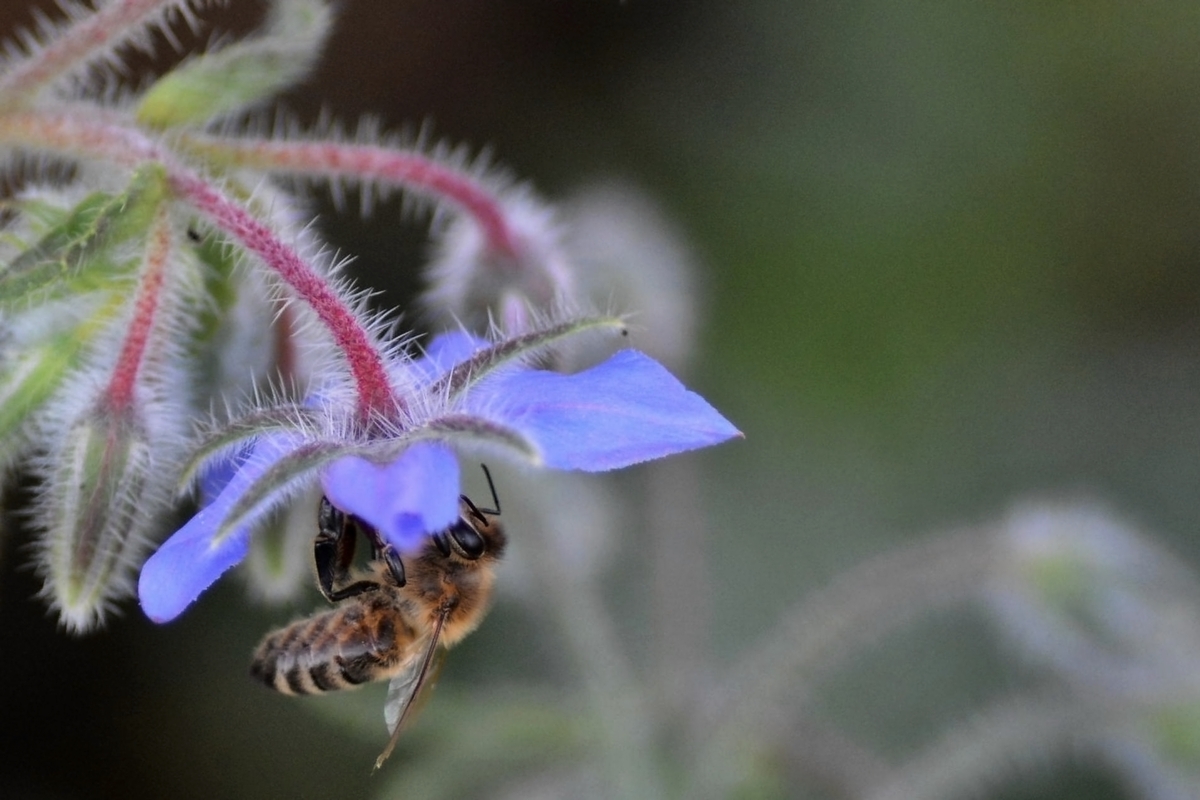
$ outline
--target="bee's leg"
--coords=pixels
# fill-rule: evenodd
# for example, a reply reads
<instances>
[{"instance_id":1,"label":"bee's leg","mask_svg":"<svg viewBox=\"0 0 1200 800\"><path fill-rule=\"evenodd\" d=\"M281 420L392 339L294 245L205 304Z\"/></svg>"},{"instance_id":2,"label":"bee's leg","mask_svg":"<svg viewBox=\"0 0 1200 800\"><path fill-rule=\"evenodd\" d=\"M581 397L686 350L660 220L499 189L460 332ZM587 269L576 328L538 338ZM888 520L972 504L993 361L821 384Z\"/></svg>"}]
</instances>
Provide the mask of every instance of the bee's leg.
<instances>
[{"instance_id":1,"label":"bee's leg","mask_svg":"<svg viewBox=\"0 0 1200 800\"><path fill-rule=\"evenodd\" d=\"M378 589L378 584L370 581L359 581L338 589L334 588L335 582L345 580L349 577L350 567L353 561L358 531L357 521L332 505L327 498L322 497L318 512L318 532L314 542L314 557L319 586L322 593L331 603Z\"/></svg>"},{"instance_id":2,"label":"bee's leg","mask_svg":"<svg viewBox=\"0 0 1200 800\"><path fill-rule=\"evenodd\" d=\"M386 563L395 581L396 585L402 587L406 585L406 578L404 566L397 552L393 546L385 543L379 551L379 555Z\"/></svg>"},{"instance_id":3,"label":"bee's leg","mask_svg":"<svg viewBox=\"0 0 1200 800\"><path fill-rule=\"evenodd\" d=\"M383 539L377 529L364 523L361 527L364 534L372 544L373 559L378 560L383 560L388 567L396 586L402 587L406 585L406 576L404 566L399 554L394 546Z\"/></svg>"},{"instance_id":4,"label":"bee's leg","mask_svg":"<svg viewBox=\"0 0 1200 800\"><path fill-rule=\"evenodd\" d=\"M323 591L323 593L331 602L335 602L359 595L371 591L378 591L380 587L379 582L369 581L359 581L339 589L331 591Z\"/></svg>"}]
</instances>

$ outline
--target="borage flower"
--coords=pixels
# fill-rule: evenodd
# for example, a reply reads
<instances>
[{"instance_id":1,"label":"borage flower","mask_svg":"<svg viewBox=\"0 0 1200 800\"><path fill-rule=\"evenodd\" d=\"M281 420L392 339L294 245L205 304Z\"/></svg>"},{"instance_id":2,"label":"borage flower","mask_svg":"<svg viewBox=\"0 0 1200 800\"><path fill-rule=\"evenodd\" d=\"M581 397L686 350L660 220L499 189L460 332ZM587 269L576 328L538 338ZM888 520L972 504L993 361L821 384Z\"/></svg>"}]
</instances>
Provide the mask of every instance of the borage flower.
<instances>
[{"instance_id":1,"label":"borage flower","mask_svg":"<svg viewBox=\"0 0 1200 800\"><path fill-rule=\"evenodd\" d=\"M389 369L396 395L409 403L398 419L374 420L367 426L353 426L353 405L330 400L337 393L317 394L303 408L262 412L238 422L203 451L217 471L233 472L222 490L145 563L138 586L144 613L159 623L175 618L218 577L245 557L253 524L318 473L324 493L335 506L364 520L401 552L414 552L426 535L449 527L459 515L460 473L452 444L498 449L530 465L563 470L606 471L725 441L741 434L700 396L688 390L657 362L636 350L621 350L597 366L570 375L529 367L528 360L559 340L594 327L621 328L617 319L584 319L556 325L493 344L464 333L441 334L432 341L421 359L396 359ZM241 463L231 470L230 445L252 441Z\"/></svg>"}]
</instances>

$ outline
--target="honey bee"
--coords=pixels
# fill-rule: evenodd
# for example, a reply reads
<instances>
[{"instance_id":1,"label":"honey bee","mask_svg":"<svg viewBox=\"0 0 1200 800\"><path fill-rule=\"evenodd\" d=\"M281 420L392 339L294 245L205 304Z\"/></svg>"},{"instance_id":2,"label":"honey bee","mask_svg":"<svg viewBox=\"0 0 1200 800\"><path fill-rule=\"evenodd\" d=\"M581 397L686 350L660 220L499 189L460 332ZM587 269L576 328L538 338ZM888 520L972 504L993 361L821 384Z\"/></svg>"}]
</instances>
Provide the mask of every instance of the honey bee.
<instances>
[{"instance_id":1,"label":"honey bee","mask_svg":"<svg viewBox=\"0 0 1200 800\"><path fill-rule=\"evenodd\" d=\"M466 495L460 495L460 517L453 525L430 536L417 553L402 558L371 525L336 508L323 496L318 511L318 532L313 544L318 586L335 608L292 623L267 635L257 648L251 664L251 675L283 694L316 694L356 687L364 683L391 679L384 714L392 736L375 764L377 770L388 757L423 690L432 686L431 675L443 654L478 626L488 610L494 581L494 568L502 554L507 540L497 520L501 510L490 473L485 469L495 508L481 510ZM361 533L371 542L372 556L363 571L352 569L357 537Z\"/></svg>"}]
</instances>

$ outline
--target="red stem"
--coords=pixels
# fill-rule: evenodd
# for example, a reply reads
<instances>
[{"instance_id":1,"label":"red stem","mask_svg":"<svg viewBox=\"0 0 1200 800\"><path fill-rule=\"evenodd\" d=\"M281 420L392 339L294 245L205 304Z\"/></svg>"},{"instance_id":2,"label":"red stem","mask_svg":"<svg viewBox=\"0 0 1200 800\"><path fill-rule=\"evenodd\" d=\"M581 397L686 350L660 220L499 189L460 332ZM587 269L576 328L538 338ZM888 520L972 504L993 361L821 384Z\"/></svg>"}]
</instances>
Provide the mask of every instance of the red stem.
<instances>
[{"instance_id":1,"label":"red stem","mask_svg":"<svg viewBox=\"0 0 1200 800\"><path fill-rule=\"evenodd\" d=\"M492 250L503 255L516 257L521 245L509 225L503 208L495 195L470 176L417 153L396 151L380 147L327 142L279 142L264 140L242 140L188 135L185 140L186 146L202 153L215 161L293 175L315 174L388 182L422 190L455 204L474 219L484 233Z\"/></svg>"},{"instance_id":2,"label":"red stem","mask_svg":"<svg viewBox=\"0 0 1200 800\"><path fill-rule=\"evenodd\" d=\"M129 34L149 15L157 11L172 0L116 0L72 24L47 45L13 66L0 83L0 96L9 102L31 101L33 94L100 50L112 47L120 42L122 33Z\"/></svg>"},{"instance_id":3,"label":"red stem","mask_svg":"<svg viewBox=\"0 0 1200 800\"><path fill-rule=\"evenodd\" d=\"M224 231L231 235L272 269L308 304L328 329L347 358L358 392L358 414L364 423L377 413L392 417L398 408L404 409L403 401L393 393L383 359L357 318L350 312L330 286L269 229L245 210L218 192L201 178L181 170L171 171L170 179L174 190Z\"/></svg>"},{"instance_id":4,"label":"red stem","mask_svg":"<svg viewBox=\"0 0 1200 800\"><path fill-rule=\"evenodd\" d=\"M165 214L160 214L153 227L147 249L145 266L132 319L105 396L108 407L114 412L121 414L128 410L132 404L138 376L161 297L171 245L171 232Z\"/></svg>"},{"instance_id":5,"label":"red stem","mask_svg":"<svg viewBox=\"0 0 1200 800\"><path fill-rule=\"evenodd\" d=\"M394 395L382 357L359 321L326 282L268 228L197 175L179 166L173 157L135 128L124 126L111 115L99 114L22 112L0 116L0 141L44 153L57 151L70 157L107 160L132 167L154 160L165 165L173 190L277 273L311 307L330 332L347 359L358 392L358 412L363 423L377 413L391 418L406 408L403 398Z\"/></svg>"}]
</instances>

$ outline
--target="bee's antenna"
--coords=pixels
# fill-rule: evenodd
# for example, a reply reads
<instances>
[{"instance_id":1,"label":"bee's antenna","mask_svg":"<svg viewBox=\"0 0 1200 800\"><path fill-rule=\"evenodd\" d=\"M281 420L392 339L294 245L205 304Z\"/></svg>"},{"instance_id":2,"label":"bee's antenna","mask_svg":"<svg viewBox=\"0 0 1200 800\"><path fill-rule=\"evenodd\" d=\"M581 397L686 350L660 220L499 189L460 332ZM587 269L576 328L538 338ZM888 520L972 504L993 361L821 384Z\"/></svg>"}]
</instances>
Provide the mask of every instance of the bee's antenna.
<instances>
[{"instance_id":1,"label":"bee's antenna","mask_svg":"<svg viewBox=\"0 0 1200 800\"><path fill-rule=\"evenodd\" d=\"M485 464L480 464L481 468L485 474L493 500L494 509L480 509L476 507L468 501L474 511L494 516L499 516L501 512L501 507L490 471Z\"/></svg>"}]
</instances>

